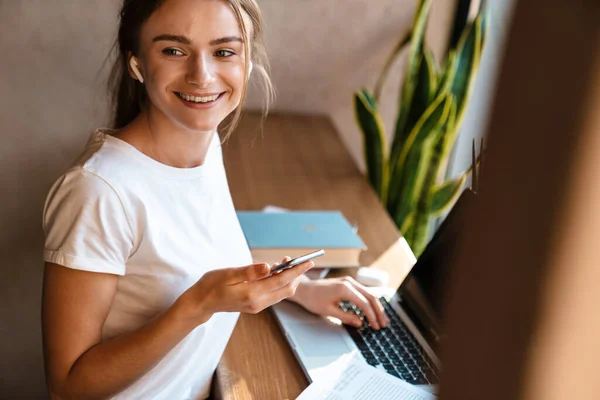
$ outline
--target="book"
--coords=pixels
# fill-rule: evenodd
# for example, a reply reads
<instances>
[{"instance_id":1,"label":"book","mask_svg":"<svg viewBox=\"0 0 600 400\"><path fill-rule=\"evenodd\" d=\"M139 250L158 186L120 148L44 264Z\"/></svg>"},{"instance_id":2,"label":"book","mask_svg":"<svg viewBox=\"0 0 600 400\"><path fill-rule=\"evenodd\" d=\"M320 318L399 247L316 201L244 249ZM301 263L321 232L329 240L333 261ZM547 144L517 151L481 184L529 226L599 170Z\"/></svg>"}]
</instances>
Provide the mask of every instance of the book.
<instances>
[{"instance_id":1,"label":"book","mask_svg":"<svg viewBox=\"0 0 600 400\"><path fill-rule=\"evenodd\" d=\"M320 249L325 249L325 254L314 259L315 267L326 267L330 268L359 266L359 257L361 252L366 249L365 244L340 211L300 211L278 212L273 213L257 211L238 211L237 216L245 236L253 258L257 262L265 262L269 263L280 262L284 256L296 257Z\"/></svg>"}]
</instances>

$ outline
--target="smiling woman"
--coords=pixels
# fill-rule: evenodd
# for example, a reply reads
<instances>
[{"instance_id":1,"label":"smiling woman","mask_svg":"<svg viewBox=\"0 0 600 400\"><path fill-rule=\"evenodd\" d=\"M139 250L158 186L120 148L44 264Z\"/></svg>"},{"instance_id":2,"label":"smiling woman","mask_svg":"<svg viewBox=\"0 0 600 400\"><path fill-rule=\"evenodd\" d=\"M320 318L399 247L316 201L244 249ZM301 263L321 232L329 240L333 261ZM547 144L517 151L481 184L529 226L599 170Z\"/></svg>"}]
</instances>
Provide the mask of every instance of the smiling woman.
<instances>
[{"instance_id":1,"label":"smiling woman","mask_svg":"<svg viewBox=\"0 0 600 400\"><path fill-rule=\"evenodd\" d=\"M113 127L118 129L127 125L148 106L148 92L143 86L130 79L132 71L130 60L133 54L139 56L143 63L137 67L141 69L157 66L154 62L165 61L163 67L174 61L170 70L173 74L173 78L181 80L180 84L188 84L186 90L193 94L205 94L202 90L202 79L210 80L212 76L198 77L193 76L205 63L214 70L219 64L210 61L219 61L229 67L229 76L234 68L244 68L248 77L253 66L258 79L258 83L263 89L263 93L265 116L274 96L274 90L269 77L269 65L263 41L263 22L259 9L253 0L229 0L230 10L224 10L223 19L208 19L209 24L197 25L203 29L184 33L194 28L194 24L182 26L180 16L189 19L196 15L191 8L197 8L200 4L214 8L218 5L211 2L189 2L185 7L177 7L179 14L169 14L174 5L164 0L153 1L126 1L120 15L121 23L115 48L118 52L118 56L111 72L109 88L113 96L114 112ZM240 99L235 115L226 130L225 139L229 136L239 121L241 110L245 99L247 84L239 86L240 92L234 95ZM210 57L204 57L203 52L208 52ZM238 70L238 79L242 76Z\"/></svg>"},{"instance_id":2,"label":"smiling woman","mask_svg":"<svg viewBox=\"0 0 600 400\"><path fill-rule=\"evenodd\" d=\"M43 221L46 236L42 318L45 370L51 398L178 399L203 399L209 395L211 379L240 313L254 313L287 298L318 314L334 316L349 324L361 324L356 316L344 313L338 306L342 299L360 306L373 327L387 324L378 300L353 280L308 281L303 275L314 264L310 261L271 276L269 264L254 264L236 215L225 172L217 130L228 115L235 114L225 136L230 134L239 118L252 65L265 83L267 106L272 92L262 40L262 19L255 0L125 0L121 15L117 46L118 54L112 76L114 95L114 123L112 129L94 130L82 155L53 185L45 203Z\"/></svg>"}]
</instances>

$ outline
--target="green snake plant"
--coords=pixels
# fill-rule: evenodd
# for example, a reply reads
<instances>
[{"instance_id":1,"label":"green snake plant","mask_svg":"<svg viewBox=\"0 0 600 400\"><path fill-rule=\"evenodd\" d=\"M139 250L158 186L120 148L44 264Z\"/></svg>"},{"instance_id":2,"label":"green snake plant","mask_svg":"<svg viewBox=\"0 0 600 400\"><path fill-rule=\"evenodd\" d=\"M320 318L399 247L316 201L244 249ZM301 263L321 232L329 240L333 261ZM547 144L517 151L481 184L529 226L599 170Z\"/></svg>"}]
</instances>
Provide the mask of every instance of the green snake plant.
<instances>
[{"instance_id":1,"label":"green snake plant","mask_svg":"<svg viewBox=\"0 0 600 400\"><path fill-rule=\"evenodd\" d=\"M401 39L386 62L372 94L364 88L354 94L354 109L357 122L363 134L363 144L367 178L416 256L420 255L428 240L431 219L443 215L454 203L461 192L470 169L456 177L446 180L445 176L451 152L455 144L473 86L485 40L487 13L487 5L482 1L476 17L471 21L467 21L458 42L448 50L441 68L437 64L430 49L426 47L424 39L428 16L432 0L420 0L411 30ZM400 92L399 108L391 145L387 144L385 128L378 110L381 90L391 65L406 46L409 46L407 68Z\"/></svg>"}]
</instances>

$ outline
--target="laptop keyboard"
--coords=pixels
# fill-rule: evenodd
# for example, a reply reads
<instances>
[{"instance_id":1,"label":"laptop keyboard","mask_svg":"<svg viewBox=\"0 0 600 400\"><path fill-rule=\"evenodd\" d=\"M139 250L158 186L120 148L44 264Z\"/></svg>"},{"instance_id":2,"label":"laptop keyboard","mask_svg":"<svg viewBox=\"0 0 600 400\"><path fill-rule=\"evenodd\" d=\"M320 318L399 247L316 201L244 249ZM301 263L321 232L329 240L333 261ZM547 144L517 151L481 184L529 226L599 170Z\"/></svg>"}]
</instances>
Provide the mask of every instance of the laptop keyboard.
<instances>
[{"instance_id":1,"label":"laptop keyboard","mask_svg":"<svg viewBox=\"0 0 600 400\"><path fill-rule=\"evenodd\" d=\"M439 370L390 305L385 299L380 299L391 322L384 328L377 331L371 329L366 318L360 309L350 302L341 302L340 306L344 311L353 312L363 320L363 327L357 328L352 326L344 325L346 329L359 348L363 356L369 364L385 371L412 384L434 384L439 382Z\"/></svg>"}]
</instances>

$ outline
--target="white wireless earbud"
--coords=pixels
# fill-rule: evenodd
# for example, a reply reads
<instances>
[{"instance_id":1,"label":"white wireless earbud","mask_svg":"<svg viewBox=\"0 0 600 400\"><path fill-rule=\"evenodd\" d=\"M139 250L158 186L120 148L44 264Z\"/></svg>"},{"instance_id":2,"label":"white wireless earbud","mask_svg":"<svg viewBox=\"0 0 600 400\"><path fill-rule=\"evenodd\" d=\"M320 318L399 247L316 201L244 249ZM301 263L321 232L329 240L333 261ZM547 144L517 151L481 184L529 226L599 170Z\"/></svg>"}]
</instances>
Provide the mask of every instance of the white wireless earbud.
<instances>
[{"instance_id":1,"label":"white wireless earbud","mask_svg":"<svg viewBox=\"0 0 600 400\"><path fill-rule=\"evenodd\" d=\"M250 78L250 74L251 74L253 68L253 64L252 61L249 61L249 67L247 75L248 78Z\"/></svg>"},{"instance_id":2,"label":"white wireless earbud","mask_svg":"<svg viewBox=\"0 0 600 400\"><path fill-rule=\"evenodd\" d=\"M132 69L134 73L140 82L141 83L145 82L138 68L136 60L135 61L134 57L131 57L130 60L130 66Z\"/></svg>"}]
</instances>

